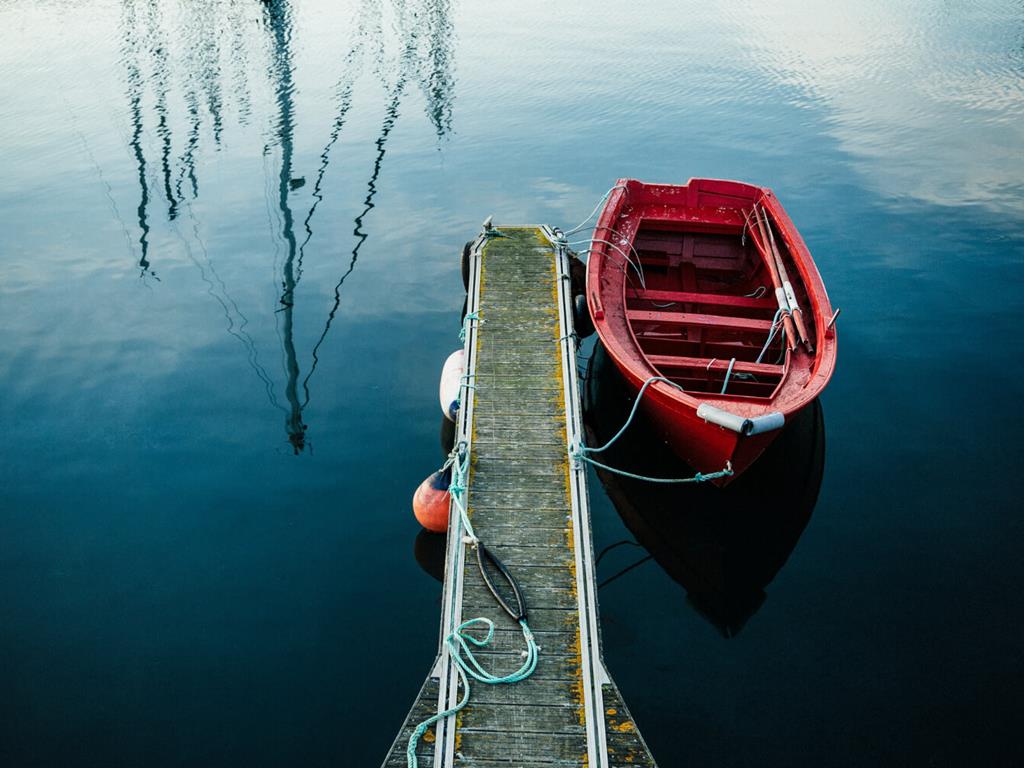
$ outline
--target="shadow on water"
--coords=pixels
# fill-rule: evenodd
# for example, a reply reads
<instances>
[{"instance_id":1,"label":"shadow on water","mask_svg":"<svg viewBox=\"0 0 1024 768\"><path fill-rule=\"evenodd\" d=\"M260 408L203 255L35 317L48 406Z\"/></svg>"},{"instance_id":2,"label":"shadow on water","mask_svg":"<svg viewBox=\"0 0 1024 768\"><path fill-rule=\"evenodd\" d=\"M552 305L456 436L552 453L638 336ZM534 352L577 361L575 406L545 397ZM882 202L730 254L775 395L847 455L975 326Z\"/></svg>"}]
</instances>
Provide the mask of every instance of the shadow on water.
<instances>
[{"instance_id":1,"label":"shadow on water","mask_svg":"<svg viewBox=\"0 0 1024 768\"><path fill-rule=\"evenodd\" d=\"M597 469L606 493L636 541L615 542L598 554L600 588L615 582L651 559L688 592L688 602L726 637L735 636L766 600L765 589L790 557L813 512L824 472L825 434L822 408L816 400L787 425L783 432L755 464L725 489L704 485L652 484ZM584 392L584 417L589 445L603 445L617 432L627 417L635 398L599 343L590 361ZM632 426L603 456L610 466L653 477L683 477L693 474L657 435L641 410ZM610 573L610 561L631 563ZM626 556L625 550L646 550L647 555Z\"/></svg>"},{"instance_id":2,"label":"shadow on water","mask_svg":"<svg viewBox=\"0 0 1024 768\"><path fill-rule=\"evenodd\" d=\"M440 140L451 131L454 78L453 31L450 2L394 3L399 54L393 85L387 86L385 117L375 144L375 154L361 209L353 219L354 243L345 268L335 283L333 301L310 355L310 368L303 379L295 337L295 311L307 248L314 237L313 221L319 205L325 201L325 182L332 150L341 135L353 103L355 87L369 53L382 80L390 69L380 0L365 0L359 7L350 48L342 58L342 72L334 90L337 107L319 162L311 193L312 201L301 221L305 234L299 242L292 196L305 185L305 177L294 177L296 119L293 10L288 0L263 0L256 19L267 35L265 72L273 94L270 134L273 139L262 149L265 159L277 148L276 210L281 226L275 235L284 251L280 279L281 291L275 311L284 361L286 407L277 401L272 380L259 363L256 343L245 330L248 321L214 269L189 200L198 198L200 183L196 160L200 148L204 116L208 115L213 141L219 148L224 128L224 93L229 92L235 98L239 124L248 123L253 113L245 71L252 69L247 47L238 43L245 12L237 2L225 6L228 17L222 25L215 6L191 9L182 34L168 35L164 16L156 4L125 1L122 6L123 61L131 127L130 149L136 165L139 188L138 218L141 275L157 278L151 262L152 198L162 192L166 202L168 223L177 233L211 294L223 309L229 332L246 346L248 362L263 383L271 404L285 413L285 433L295 455L302 453L308 444L303 413L311 398L310 381L318 366L323 345L341 305L342 287L354 270L369 234L363 225L374 204L388 139L398 120L402 98L410 80L419 83L425 99L427 116ZM182 153L175 160L170 95L175 80L169 40L181 36L190 48L180 59L186 70L180 75L187 133ZM159 146L159 166L148 163L144 148L146 89L152 89L153 131ZM227 28L233 83L230 92L222 86L220 33ZM206 263L201 263L175 224L185 210Z\"/></svg>"}]
</instances>

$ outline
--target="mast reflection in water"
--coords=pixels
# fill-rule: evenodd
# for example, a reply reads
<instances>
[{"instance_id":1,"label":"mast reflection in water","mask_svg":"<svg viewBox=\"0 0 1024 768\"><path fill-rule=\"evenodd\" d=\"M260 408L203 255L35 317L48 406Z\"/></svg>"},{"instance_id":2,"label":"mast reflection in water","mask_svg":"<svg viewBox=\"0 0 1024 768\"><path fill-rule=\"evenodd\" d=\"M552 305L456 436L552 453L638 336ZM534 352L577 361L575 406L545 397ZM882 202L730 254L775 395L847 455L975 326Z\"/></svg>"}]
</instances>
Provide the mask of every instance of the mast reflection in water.
<instances>
[{"instance_id":1,"label":"mast reflection in water","mask_svg":"<svg viewBox=\"0 0 1024 768\"><path fill-rule=\"evenodd\" d=\"M634 556L632 565L613 574L599 566L599 586L605 586L651 558L688 592L688 602L726 637L735 636L766 600L765 589L790 557L813 512L824 472L825 436L822 408L817 401L796 416L755 464L724 490L707 484L663 484L640 481L598 469L597 474L615 508L648 557ZM584 391L584 417L589 445L603 445L618 431L628 416L634 398L599 343L591 359ZM603 456L602 461L610 466L653 477L685 477L693 474L658 436L641 409L630 428ZM634 542L623 540L597 553L599 561Z\"/></svg>"},{"instance_id":2,"label":"mast reflection in water","mask_svg":"<svg viewBox=\"0 0 1024 768\"><path fill-rule=\"evenodd\" d=\"M340 72L335 89L336 113L319 157L310 195L304 194L305 177L294 172L306 159L296 153L298 74L295 63L295 14L289 0L266 0L257 6L234 2L214 7L197 7L184 14L170 14L159 3L121 0L122 60L131 128L128 140L139 188L137 212L140 277L158 279L151 255L151 231L155 224L154 203L162 197L167 209L166 221L224 315L227 332L244 344L248 363L263 384L270 404L283 413L286 437L295 456L311 448L304 413L311 399L311 383L342 300L342 290L370 236L366 221L374 206L389 136L396 126L409 82L418 85L423 94L425 114L440 142L451 132L454 83L454 29L448 0L418 0L386 3L395 17L394 29L385 30L383 4L378 0L359 0L348 48L338 56ZM213 255L200 235L201 228L191 202L199 199L202 124L206 119L219 152L223 131L235 128L224 116L225 100L232 100L238 126L261 120L267 124L262 154L268 186L267 202L275 251L272 257L280 286L273 312L284 366L284 404L277 397L274 380L259 360L259 345L246 328L250 322L213 264ZM353 219L352 248L338 248L334 242L315 249L313 220L320 204L328 205L326 181L332 149L339 140L352 108L356 85L368 62L385 88L386 106L360 208ZM301 361L306 355L296 317L300 303L315 301L321 291L299 298L305 258L315 250L321 260L338 264L332 300L313 327L323 327L314 335L304 376ZM248 77L261 72L269 88L269 102L253 105ZM147 158L145 146L147 124L159 145L159 163ZM235 79L233 89L223 84L222 49ZM238 32L247 23L265 33L262 43ZM186 138L175 141L175 127L186 127ZM173 106L184 107L183 122L175 117ZM147 94L152 102L152 115L146 114ZM176 158L175 145L185 147Z\"/></svg>"}]
</instances>

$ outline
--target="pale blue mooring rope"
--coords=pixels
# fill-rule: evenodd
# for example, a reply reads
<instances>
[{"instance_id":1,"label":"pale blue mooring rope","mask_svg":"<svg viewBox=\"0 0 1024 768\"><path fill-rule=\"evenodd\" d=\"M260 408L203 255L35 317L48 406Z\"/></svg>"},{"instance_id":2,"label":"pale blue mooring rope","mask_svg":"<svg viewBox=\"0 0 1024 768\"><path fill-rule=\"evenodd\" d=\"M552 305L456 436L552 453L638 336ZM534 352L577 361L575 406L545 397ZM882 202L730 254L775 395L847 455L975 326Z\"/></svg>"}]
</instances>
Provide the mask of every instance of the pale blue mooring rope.
<instances>
[{"instance_id":1,"label":"pale blue mooring rope","mask_svg":"<svg viewBox=\"0 0 1024 768\"><path fill-rule=\"evenodd\" d=\"M465 315L459 334L459 340L465 343L466 332L467 334L468 324L472 321L477 321L482 322L477 311Z\"/></svg>"},{"instance_id":2,"label":"pale blue mooring rope","mask_svg":"<svg viewBox=\"0 0 1024 768\"><path fill-rule=\"evenodd\" d=\"M621 437L632 422L638 410L642 397L651 384L659 381L664 382L679 390L684 391L680 385L662 376L653 376L646 380L639 391L628 418L622 427L605 445L598 447L589 447L583 444L581 435L580 442L570 446L570 457L576 461L584 461L610 472L642 481L658 483L699 483L734 475L730 462L721 470L706 474L699 472L689 478L657 478L640 475L606 465L591 458L588 454L603 452L609 448Z\"/></svg>"},{"instance_id":3,"label":"pale blue mooring rope","mask_svg":"<svg viewBox=\"0 0 1024 768\"><path fill-rule=\"evenodd\" d=\"M756 359L756 363L760 364L762 360L777 332L782 331L783 342L785 342L785 332L784 327L780 319L783 315L783 311L780 307L776 312L774 316L769 334L764 344L760 353Z\"/></svg>"},{"instance_id":4,"label":"pale blue mooring rope","mask_svg":"<svg viewBox=\"0 0 1024 768\"><path fill-rule=\"evenodd\" d=\"M615 185L604 193L588 217L575 227L563 233L566 237L573 234L583 229L586 224L597 214L601 206L608 198L615 189L625 189L625 185Z\"/></svg>"},{"instance_id":5,"label":"pale blue mooring rope","mask_svg":"<svg viewBox=\"0 0 1024 768\"><path fill-rule=\"evenodd\" d=\"M407 750L407 768L418 768L418 762L415 752L419 740L431 725L462 710L470 699L470 687L467 674L480 682L493 685L518 682L527 679L536 669L539 651L532 633L524 619L519 621L527 644L526 659L518 671L502 676L495 676L483 668L473 654L469 644L482 648L489 644L494 635L494 622L488 618L478 617L464 622L445 638L450 654L455 661L460 682L464 690L463 695L454 707L436 714L420 723L411 735ZM467 631L473 627L481 624L487 626L487 635L479 640Z\"/></svg>"}]
</instances>

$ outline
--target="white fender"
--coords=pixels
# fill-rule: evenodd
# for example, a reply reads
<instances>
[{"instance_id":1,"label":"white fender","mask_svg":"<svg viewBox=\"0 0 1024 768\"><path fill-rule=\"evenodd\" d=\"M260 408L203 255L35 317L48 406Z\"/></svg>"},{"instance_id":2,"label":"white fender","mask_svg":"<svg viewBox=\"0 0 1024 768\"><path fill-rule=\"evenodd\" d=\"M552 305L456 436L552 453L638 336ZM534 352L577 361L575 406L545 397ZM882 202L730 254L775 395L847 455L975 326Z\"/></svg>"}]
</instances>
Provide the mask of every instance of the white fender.
<instances>
[{"instance_id":1,"label":"white fender","mask_svg":"<svg viewBox=\"0 0 1024 768\"><path fill-rule=\"evenodd\" d=\"M743 435L754 435L781 428L785 422L784 415L780 412L772 412L752 419L739 416L725 410L704 403L699 406L696 413L699 418Z\"/></svg>"},{"instance_id":2,"label":"white fender","mask_svg":"<svg viewBox=\"0 0 1024 768\"><path fill-rule=\"evenodd\" d=\"M446 360L441 373L439 389L439 400L442 411L447 418L453 422L457 420L459 398L465 367L464 349L459 349L451 354Z\"/></svg>"}]
</instances>

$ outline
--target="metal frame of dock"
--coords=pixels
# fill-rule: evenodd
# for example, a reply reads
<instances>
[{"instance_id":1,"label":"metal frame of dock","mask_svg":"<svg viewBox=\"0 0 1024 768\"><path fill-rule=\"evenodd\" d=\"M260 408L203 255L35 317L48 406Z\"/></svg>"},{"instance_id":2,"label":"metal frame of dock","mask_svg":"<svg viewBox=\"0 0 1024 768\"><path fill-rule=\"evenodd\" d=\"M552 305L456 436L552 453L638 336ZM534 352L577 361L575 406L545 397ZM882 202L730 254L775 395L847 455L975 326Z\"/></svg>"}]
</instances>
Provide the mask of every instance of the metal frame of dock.
<instances>
[{"instance_id":1,"label":"metal frame of dock","mask_svg":"<svg viewBox=\"0 0 1024 768\"><path fill-rule=\"evenodd\" d=\"M527 600L530 626L541 649L535 674L521 682L499 685L472 684L470 701L458 714L440 720L422 739L416 752L420 766L587 766L595 768L656 765L602 660L586 469L570 460L570 447L583 439L567 246L547 227L490 228L489 224L471 247L465 340L466 374L456 438L469 449L468 512L476 533L515 575ZM405 765L409 737L420 721L454 706L461 696L458 672L444 639L466 619L484 615L496 622L495 640L476 656L498 675L516 669L522 662L523 634L487 591L473 555L463 539L459 515L453 507L450 516L438 657L383 765L392 768Z\"/></svg>"}]
</instances>

